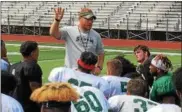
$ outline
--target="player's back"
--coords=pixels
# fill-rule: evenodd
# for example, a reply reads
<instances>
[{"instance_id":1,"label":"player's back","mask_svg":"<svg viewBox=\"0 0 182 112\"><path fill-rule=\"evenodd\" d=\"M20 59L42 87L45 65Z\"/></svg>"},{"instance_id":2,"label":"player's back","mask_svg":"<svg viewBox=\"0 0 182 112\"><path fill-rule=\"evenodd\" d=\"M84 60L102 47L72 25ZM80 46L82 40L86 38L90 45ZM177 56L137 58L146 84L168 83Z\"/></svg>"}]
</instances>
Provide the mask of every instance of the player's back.
<instances>
[{"instance_id":1,"label":"player's back","mask_svg":"<svg viewBox=\"0 0 182 112\"><path fill-rule=\"evenodd\" d=\"M5 94L1 93L1 98L2 106L1 104L2 108L1 107L2 111L3 112L24 112L22 105L16 100L10 96L9 96Z\"/></svg>"},{"instance_id":2,"label":"player's back","mask_svg":"<svg viewBox=\"0 0 182 112\"><path fill-rule=\"evenodd\" d=\"M111 76L103 76L102 78L106 80L109 84L110 90L111 90L111 94L110 97L116 95L126 94L127 90L127 83L129 82L130 78L125 77Z\"/></svg>"},{"instance_id":3,"label":"player's back","mask_svg":"<svg viewBox=\"0 0 182 112\"><path fill-rule=\"evenodd\" d=\"M77 91L80 95L80 99L76 102L72 102L71 108L71 112L108 112L109 105L107 100L102 92L98 89L94 87L86 86L83 87L73 86Z\"/></svg>"},{"instance_id":4,"label":"player's back","mask_svg":"<svg viewBox=\"0 0 182 112\"><path fill-rule=\"evenodd\" d=\"M106 97L108 97L110 93L109 93L110 91L108 87L109 87L108 82L103 79L100 77L92 75L94 74L89 74L78 71L68 68L62 67L57 67L59 68L54 68L51 72L48 78L49 81L52 82L68 82L72 84L80 87L85 86L91 86L95 87L99 89L103 92Z\"/></svg>"},{"instance_id":5,"label":"player's back","mask_svg":"<svg viewBox=\"0 0 182 112\"><path fill-rule=\"evenodd\" d=\"M145 112L149 109L159 104L155 102L150 100L143 97L131 95L117 95L112 97L108 100L108 101L112 111L115 112Z\"/></svg>"},{"instance_id":6,"label":"player's back","mask_svg":"<svg viewBox=\"0 0 182 112\"><path fill-rule=\"evenodd\" d=\"M179 106L172 104L160 104L148 110L147 112L181 112L181 108Z\"/></svg>"}]
</instances>

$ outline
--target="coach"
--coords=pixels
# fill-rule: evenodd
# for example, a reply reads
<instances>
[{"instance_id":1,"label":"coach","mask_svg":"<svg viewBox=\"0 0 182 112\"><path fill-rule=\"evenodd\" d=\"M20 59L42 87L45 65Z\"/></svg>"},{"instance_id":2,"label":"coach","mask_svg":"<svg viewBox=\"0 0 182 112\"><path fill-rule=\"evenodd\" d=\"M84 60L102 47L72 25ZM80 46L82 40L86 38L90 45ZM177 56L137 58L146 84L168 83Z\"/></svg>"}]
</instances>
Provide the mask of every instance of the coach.
<instances>
[{"instance_id":1,"label":"coach","mask_svg":"<svg viewBox=\"0 0 182 112\"><path fill-rule=\"evenodd\" d=\"M79 13L79 24L76 26L68 26L64 27L59 30L59 25L61 20L62 20L64 13L64 9L62 8L56 8L55 10L54 8L55 16L54 21L51 26L50 29L50 35L57 39L61 39L65 40L66 48L65 65L66 67L75 68L77 67L77 61L79 58L82 52L87 51L92 52L98 56L98 62L93 72L93 73L97 75L100 74L101 71L103 67L104 57L104 51L103 44L101 38L101 36L94 30L92 28L93 23L96 18L91 9L87 8L82 8L80 12Z\"/></svg>"}]
</instances>

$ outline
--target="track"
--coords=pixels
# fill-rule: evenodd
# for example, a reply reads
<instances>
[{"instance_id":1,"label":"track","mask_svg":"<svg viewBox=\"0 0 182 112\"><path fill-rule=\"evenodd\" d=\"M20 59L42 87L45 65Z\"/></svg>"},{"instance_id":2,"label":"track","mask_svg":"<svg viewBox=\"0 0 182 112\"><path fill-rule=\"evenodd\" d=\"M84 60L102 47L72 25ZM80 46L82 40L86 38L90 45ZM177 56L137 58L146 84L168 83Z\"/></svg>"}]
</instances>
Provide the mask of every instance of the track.
<instances>
[{"instance_id":1,"label":"track","mask_svg":"<svg viewBox=\"0 0 182 112\"><path fill-rule=\"evenodd\" d=\"M102 39L102 40L104 44L104 46L121 47L133 47L138 45L139 44L145 45L149 47L149 48L162 49L180 50L182 49L182 45L181 45L182 43L180 42L163 41L151 41L137 40L133 40L117 39ZM21 41L21 42L25 41L30 40L42 43L59 43L64 44L64 41L62 40L57 40L50 36L40 36L24 35L12 35L2 34L1 37L4 41Z\"/></svg>"}]
</instances>

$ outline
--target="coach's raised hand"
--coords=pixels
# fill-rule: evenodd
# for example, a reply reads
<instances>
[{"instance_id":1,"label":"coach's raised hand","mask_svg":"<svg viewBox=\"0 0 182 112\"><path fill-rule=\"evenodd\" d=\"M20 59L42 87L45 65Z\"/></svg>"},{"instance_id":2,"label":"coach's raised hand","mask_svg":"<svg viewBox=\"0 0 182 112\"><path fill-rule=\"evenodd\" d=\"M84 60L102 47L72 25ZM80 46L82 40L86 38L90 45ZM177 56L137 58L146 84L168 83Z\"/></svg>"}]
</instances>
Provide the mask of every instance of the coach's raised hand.
<instances>
[{"instance_id":1,"label":"coach's raised hand","mask_svg":"<svg viewBox=\"0 0 182 112\"><path fill-rule=\"evenodd\" d=\"M55 20L60 21L63 17L64 13L64 9L62 8L56 8L54 9L55 15Z\"/></svg>"},{"instance_id":2,"label":"coach's raised hand","mask_svg":"<svg viewBox=\"0 0 182 112\"><path fill-rule=\"evenodd\" d=\"M59 24L61 20L63 17L64 13L64 9L62 8L55 8L54 10L55 14L54 21L51 26L50 28L50 32L49 30L51 36L52 36L57 39L60 39L61 37L61 32L59 32Z\"/></svg>"}]
</instances>

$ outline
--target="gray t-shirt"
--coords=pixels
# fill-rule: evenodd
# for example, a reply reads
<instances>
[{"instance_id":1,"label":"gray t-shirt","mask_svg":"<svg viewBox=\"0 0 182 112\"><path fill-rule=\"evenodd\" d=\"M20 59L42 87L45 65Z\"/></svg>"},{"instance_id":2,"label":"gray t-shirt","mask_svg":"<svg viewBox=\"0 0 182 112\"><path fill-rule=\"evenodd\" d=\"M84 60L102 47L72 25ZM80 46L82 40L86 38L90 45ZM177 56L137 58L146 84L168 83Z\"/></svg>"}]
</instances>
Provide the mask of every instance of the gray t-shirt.
<instances>
[{"instance_id":1,"label":"gray t-shirt","mask_svg":"<svg viewBox=\"0 0 182 112\"><path fill-rule=\"evenodd\" d=\"M61 28L61 39L65 40L66 53L65 60L65 66L71 68L76 68L77 66L77 60L79 59L82 52L87 51L91 52L97 55L98 55L105 52L104 51L103 44L100 36L95 30L91 29L90 31L86 32L81 32L78 27L79 26L68 26Z\"/></svg>"}]
</instances>

